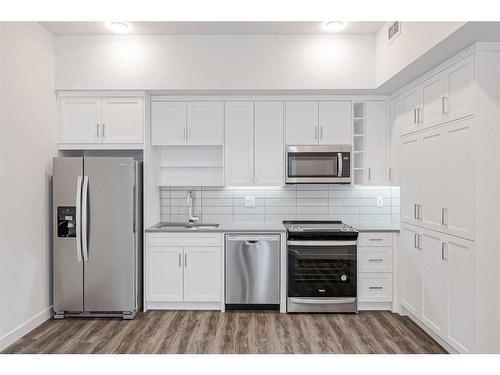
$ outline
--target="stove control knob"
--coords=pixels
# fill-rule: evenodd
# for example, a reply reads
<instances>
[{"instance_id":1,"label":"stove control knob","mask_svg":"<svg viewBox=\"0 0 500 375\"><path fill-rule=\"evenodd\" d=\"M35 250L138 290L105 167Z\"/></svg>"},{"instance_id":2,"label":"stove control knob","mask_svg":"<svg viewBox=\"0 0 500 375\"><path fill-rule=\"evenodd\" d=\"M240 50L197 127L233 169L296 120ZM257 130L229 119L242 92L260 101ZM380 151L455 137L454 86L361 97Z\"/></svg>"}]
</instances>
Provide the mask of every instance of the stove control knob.
<instances>
[{"instance_id":1,"label":"stove control knob","mask_svg":"<svg viewBox=\"0 0 500 375\"><path fill-rule=\"evenodd\" d=\"M347 277L344 273L341 277L341 281L345 282L347 279Z\"/></svg>"}]
</instances>

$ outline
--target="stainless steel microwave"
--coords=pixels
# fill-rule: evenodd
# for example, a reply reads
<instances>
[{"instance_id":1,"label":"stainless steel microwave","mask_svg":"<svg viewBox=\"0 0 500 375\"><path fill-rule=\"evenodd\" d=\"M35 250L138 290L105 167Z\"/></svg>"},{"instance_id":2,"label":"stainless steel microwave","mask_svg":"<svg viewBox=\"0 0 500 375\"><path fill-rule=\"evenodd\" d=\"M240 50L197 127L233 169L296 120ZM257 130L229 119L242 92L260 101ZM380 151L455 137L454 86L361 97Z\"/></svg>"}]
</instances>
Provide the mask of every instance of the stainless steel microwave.
<instances>
[{"instance_id":1,"label":"stainless steel microwave","mask_svg":"<svg viewBox=\"0 0 500 375\"><path fill-rule=\"evenodd\" d=\"M285 151L285 169L285 182L288 184L296 184L305 183L314 184L318 183L333 184L337 183L348 184L352 182L352 164L351 160L352 150L352 145L337 145L333 146L316 145L312 146L286 146Z\"/></svg>"}]
</instances>

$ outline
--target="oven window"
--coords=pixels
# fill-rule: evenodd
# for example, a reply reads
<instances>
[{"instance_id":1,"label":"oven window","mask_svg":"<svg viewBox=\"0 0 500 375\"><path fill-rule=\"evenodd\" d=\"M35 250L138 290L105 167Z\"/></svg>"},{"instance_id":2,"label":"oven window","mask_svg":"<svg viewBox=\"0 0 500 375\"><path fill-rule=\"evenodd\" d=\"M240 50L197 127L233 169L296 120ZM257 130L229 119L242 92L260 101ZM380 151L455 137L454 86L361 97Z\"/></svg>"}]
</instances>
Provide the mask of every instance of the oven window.
<instances>
[{"instance_id":1,"label":"oven window","mask_svg":"<svg viewBox=\"0 0 500 375\"><path fill-rule=\"evenodd\" d=\"M288 156L288 177L330 177L338 175L338 168L337 153L290 153Z\"/></svg>"},{"instance_id":2,"label":"oven window","mask_svg":"<svg viewBox=\"0 0 500 375\"><path fill-rule=\"evenodd\" d=\"M309 248L289 246L288 256L289 260L289 297L356 297L357 274L356 246L347 246L338 248L320 247Z\"/></svg>"}]
</instances>

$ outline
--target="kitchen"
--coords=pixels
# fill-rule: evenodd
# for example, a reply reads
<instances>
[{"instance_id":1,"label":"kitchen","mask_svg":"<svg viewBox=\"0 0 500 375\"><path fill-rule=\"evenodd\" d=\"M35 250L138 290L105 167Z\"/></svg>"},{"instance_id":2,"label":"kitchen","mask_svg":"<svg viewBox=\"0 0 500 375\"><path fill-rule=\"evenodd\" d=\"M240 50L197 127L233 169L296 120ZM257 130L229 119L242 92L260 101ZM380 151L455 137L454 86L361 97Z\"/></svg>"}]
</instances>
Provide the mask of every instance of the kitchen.
<instances>
[{"instance_id":1,"label":"kitchen","mask_svg":"<svg viewBox=\"0 0 500 375\"><path fill-rule=\"evenodd\" d=\"M26 202L2 200L2 247L8 262L2 262L2 310L0 348L3 354L175 353L180 354L280 354L499 353L500 327L496 319L500 298L497 245L498 174L497 122L500 105L500 32L499 22L171 22L47 22L0 23L6 58L2 68L7 79L1 100L7 127L2 132L2 169L5 173L5 193L27 196ZM24 144L29 146L19 160L8 160ZM433 38L422 38L424 28ZM29 61L39 62L34 70Z\"/></svg>"}]
</instances>

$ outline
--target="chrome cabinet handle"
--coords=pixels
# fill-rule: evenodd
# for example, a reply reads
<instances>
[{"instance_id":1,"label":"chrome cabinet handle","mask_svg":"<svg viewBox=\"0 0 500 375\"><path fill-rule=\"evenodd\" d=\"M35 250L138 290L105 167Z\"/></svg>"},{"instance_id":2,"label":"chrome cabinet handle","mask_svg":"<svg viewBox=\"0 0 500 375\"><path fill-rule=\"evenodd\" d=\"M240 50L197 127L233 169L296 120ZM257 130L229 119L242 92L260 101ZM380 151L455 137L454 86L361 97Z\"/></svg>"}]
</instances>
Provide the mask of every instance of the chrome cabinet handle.
<instances>
[{"instance_id":1,"label":"chrome cabinet handle","mask_svg":"<svg viewBox=\"0 0 500 375\"><path fill-rule=\"evenodd\" d=\"M187 268L187 253L185 253L184 256L184 267Z\"/></svg>"},{"instance_id":2,"label":"chrome cabinet handle","mask_svg":"<svg viewBox=\"0 0 500 375\"><path fill-rule=\"evenodd\" d=\"M106 136L106 130L105 132L106 128L106 124L103 123L102 126L102 137L105 138Z\"/></svg>"},{"instance_id":3,"label":"chrome cabinet handle","mask_svg":"<svg viewBox=\"0 0 500 375\"><path fill-rule=\"evenodd\" d=\"M97 122L96 127L96 137L99 138L100 136L99 125Z\"/></svg>"},{"instance_id":4,"label":"chrome cabinet handle","mask_svg":"<svg viewBox=\"0 0 500 375\"><path fill-rule=\"evenodd\" d=\"M417 113L416 115L417 108L414 108L413 112L413 116L414 124L417 124Z\"/></svg>"},{"instance_id":5,"label":"chrome cabinet handle","mask_svg":"<svg viewBox=\"0 0 500 375\"><path fill-rule=\"evenodd\" d=\"M414 219L418 219L417 212L417 205L415 202L414 207Z\"/></svg>"},{"instance_id":6,"label":"chrome cabinet handle","mask_svg":"<svg viewBox=\"0 0 500 375\"><path fill-rule=\"evenodd\" d=\"M442 114L448 114L448 110L447 106L448 102L448 97L446 96L442 96Z\"/></svg>"},{"instance_id":7,"label":"chrome cabinet handle","mask_svg":"<svg viewBox=\"0 0 500 375\"><path fill-rule=\"evenodd\" d=\"M183 133L183 140L187 140L187 128L185 125Z\"/></svg>"},{"instance_id":8,"label":"chrome cabinet handle","mask_svg":"<svg viewBox=\"0 0 500 375\"><path fill-rule=\"evenodd\" d=\"M77 261L81 263L82 262L81 241L81 205L82 183L82 176L77 176L76 203L76 219L75 217L76 225L76 243Z\"/></svg>"},{"instance_id":9,"label":"chrome cabinet handle","mask_svg":"<svg viewBox=\"0 0 500 375\"><path fill-rule=\"evenodd\" d=\"M369 262L383 262L383 259L379 258L371 258L370 257Z\"/></svg>"},{"instance_id":10,"label":"chrome cabinet handle","mask_svg":"<svg viewBox=\"0 0 500 375\"><path fill-rule=\"evenodd\" d=\"M441 251L441 257L443 261L447 261L448 259L448 244L446 242L442 242Z\"/></svg>"},{"instance_id":11,"label":"chrome cabinet handle","mask_svg":"<svg viewBox=\"0 0 500 375\"><path fill-rule=\"evenodd\" d=\"M368 168L368 180L371 181L371 168Z\"/></svg>"},{"instance_id":12,"label":"chrome cabinet handle","mask_svg":"<svg viewBox=\"0 0 500 375\"><path fill-rule=\"evenodd\" d=\"M320 128L319 126L320 136L321 141L323 138L323 126L321 126Z\"/></svg>"},{"instance_id":13,"label":"chrome cabinet handle","mask_svg":"<svg viewBox=\"0 0 500 375\"><path fill-rule=\"evenodd\" d=\"M393 181L393 169L391 166L389 169L389 181Z\"/></svg>"},{"instance_id":14,"label":"chrome cabinet handle","mask_svg":"<svg viewBox=\"0 0 500 375\"><path fill-rule=\"evenodd\" d=\"M418 234L416 233L414 233L414 248L418 249L418 244L417 246L418 238Z\"/></svg>"},{"instance_id":15,"label":"chrome cabinet handle","mask_svg":"<svg viewBox=\"0 0 500 375\"><path fill-rule=\"evenodd\" d=\"M381 290L384 288L381 286L370 286L369 289L372 290Z\"/></svg>"},{"instance_id":16,"label":"chrome cabinet handle","mask_svg":"<svg viewBox=\"0 0 500 375\"><path fill-rule=\"evenodd\" d=\"M180 252L178 254L178 263L179 267L182 267L182 256Z\"/></svg>"},{"instance_id":17,"label":"chrome cabinet handle","mask_svg":"<svg viewBox=\"0 0 500 375\"><path fill-rule=\"evenodd\" d=\"M191 129L189 126L187 129L187 140L190 140L191 138Z\"/></svg>"},{"instance_id":18,"label":"chrome cabinet handle","mask_svg":"<svg viewBox=\"0 0 500 375\"><path fill-rule=\"evenodd\" d=\"M448 212L447 208L443 207L442 210L442 224L443 226L447 226L448 224Z\"/></svg>"},{"instance_id":19,"label":"chrome cabinet handle","mask_svg":"<svg viewBox=\"0 0 500 375\"><path fill-rule=\"evenodd\" d=\"M383 241L383 238L370 238L369 241Z\"/></svg>"}]
</instances>

